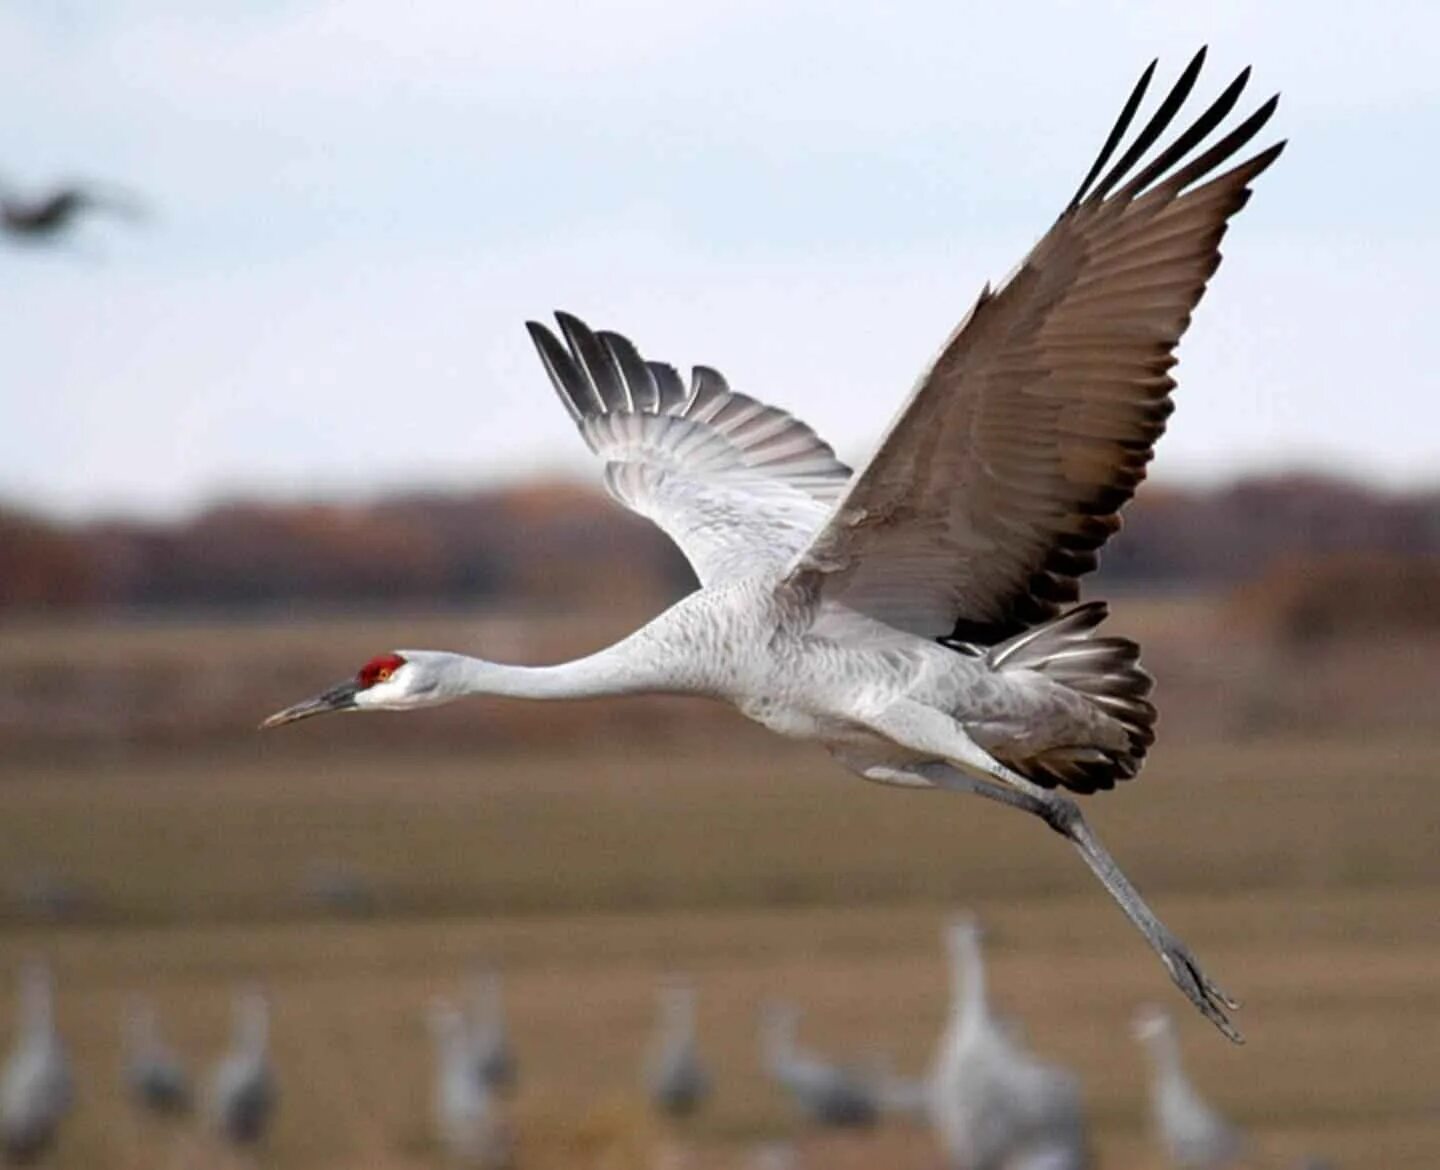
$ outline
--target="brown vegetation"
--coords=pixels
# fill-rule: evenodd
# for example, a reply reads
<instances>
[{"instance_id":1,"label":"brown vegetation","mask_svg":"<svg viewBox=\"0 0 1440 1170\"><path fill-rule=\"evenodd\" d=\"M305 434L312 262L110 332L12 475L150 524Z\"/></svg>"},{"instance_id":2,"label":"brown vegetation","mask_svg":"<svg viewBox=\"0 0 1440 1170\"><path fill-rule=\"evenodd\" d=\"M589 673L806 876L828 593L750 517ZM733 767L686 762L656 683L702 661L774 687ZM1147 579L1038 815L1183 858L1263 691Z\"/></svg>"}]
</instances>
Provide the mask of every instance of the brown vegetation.
<instances>
[{"instance_id":1,"label":"brown vegetation","mask_svg":"<svg viewBox=\"0 0 1440 1170\"><path fill-rule=\"evenodd\" d=\"M1352 639L1385 640L1422 638L1440 633L1440 557L1408 557L1339 553L1326 556L1290 557L1278 562L1265 575L1236 591L1229 609L1237 623L1252 633L1292 650L1329 648Z\"/></svg>"},{"instance_id":2,"label":"brown vegetation","mask_svg":"<svg viewBox=\"0 0 1440 1170\"><path fill-rule=\"evenodd\" d=\"M533 485L449 496L409 494L366 503L224 504L177 525L116 521L64 527L13 511L0 514L0 610L63 610L95 605L152 609L167 607L237 609L330 606L524 604L542 607L594 606L597 599L629 594L654 601L676 596L692 579L680 555L646 522L611 504L598 489L561 484ZM1254 478L1208 492L1149 486L1126 511L1126 528L1106 550L1100 580L1108 586L1193 589L1253 580L1281 557L1365 552L1387 557L1440 556L1440 493L1389 494L1347 482L1315 477Z\"/></svg>"}]
</instances>

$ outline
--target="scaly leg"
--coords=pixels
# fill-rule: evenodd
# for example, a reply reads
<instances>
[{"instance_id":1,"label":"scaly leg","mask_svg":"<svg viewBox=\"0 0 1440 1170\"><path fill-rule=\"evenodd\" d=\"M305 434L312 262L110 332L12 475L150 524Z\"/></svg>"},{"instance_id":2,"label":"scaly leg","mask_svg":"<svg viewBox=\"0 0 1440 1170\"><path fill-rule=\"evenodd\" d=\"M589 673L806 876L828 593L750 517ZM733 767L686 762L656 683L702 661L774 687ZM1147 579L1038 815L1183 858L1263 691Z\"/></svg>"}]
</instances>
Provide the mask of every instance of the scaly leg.
<instances>
[{"instance_id":1,"label":"scaly leg","mask_svg":"<svg viewBox=\"0 0 1440 1170\"><path fill-rule=\"evenodd\" d=\"M1243 1044L1243 1037L1225 1013L1240 1007L1203 970L1194 955L1155 915L1092 830L1074 801L1064 794L1035 784L997 761L972 741L960 725L939 712L910 706L890 728L883 727L888 720L878 720L876 726L907 747L944 756L950 763L914 764L893 770L921 775L936 786L952 791L969 792L1036 815L1072 843L1088 866L1163 961L1173 981L1202 1014L1233 1042Z\"/></svg>"}]
</instances>

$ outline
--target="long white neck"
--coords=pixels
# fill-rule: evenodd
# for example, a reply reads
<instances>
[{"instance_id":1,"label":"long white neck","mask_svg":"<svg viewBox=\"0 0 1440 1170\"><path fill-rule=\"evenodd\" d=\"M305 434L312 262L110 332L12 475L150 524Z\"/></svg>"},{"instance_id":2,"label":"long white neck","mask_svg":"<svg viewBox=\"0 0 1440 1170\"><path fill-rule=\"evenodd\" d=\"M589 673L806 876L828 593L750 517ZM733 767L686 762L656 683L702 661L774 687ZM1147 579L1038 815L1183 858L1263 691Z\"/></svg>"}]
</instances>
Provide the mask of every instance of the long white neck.
<instances>
[{"instance_id":1,"label":"long white neck","mask_svg":"<svg viewBox=\"0 0 1440 1170\"><path fill-rule=\"evenodd\" d=\"M544 666L526 666L502 664L458 654L432 651L401 651L402 656L425 667L425 674L434 682L433 701L445 701L465 695L493 695L533 699L572 699L692 689L693 681L661 644L641 632L594 654L568 662Z\"/></svg>"},{"instance_id":2,"label":"long white neck","mask_svg":"<svg viewBox=\"0 0 1440 1170\"><path fill-rule=\"evenodd\" d=\"M483 974L476 982L476 1013L479 1032L487 1042L503 1042L505 1030L502 984L499 976L495 974Z\"/></svg>"},{"instance_id":3,"label":"long white neck","mask_svg":"<svg viewBox=\"0 0 1440 1170\"><path fill-rule=\"evenodd\" d=\"M1144 1046L1150 1055L1155 1074L1155 1085L1158 1090L1177 1087L1190 1091L1189 1083L1184 1072L1178 1040L1171 1024L1166 1020L1145 1035Z\"/></svg>"},{"instance_id":4,"label":"long white neck","mask_svg":"<svg viewBox=\"0 0 1440 1170\"><path fill-rule=\"evenodd\" d=\"M667 1046L673 1048L693 1045L695 1036L695 1002L693 992L685 988L673 988L666 991L662 1000L662 1032Z\"/></svg>"},{"instance_id":5,"label":"long white neck","mask_svg":"<svg viewBox=\"0 0 1440 1170\"><path fill-rule=\"evenodd\" d=\"M964 924L953 927L950 940L953 972L953 1013L962 1030L968 1033L977 1031L989 1025L990 1018L985 970L977 930Z\"/></svg>"},{"instance_id":6,"label":"long white neck","mask_svg":"<svg viewBox=\"0 0 1440 1170\"><path fill-rule=\"evenodd\" d=\"M762 1051L766 1063L772 1071L782 1070L795 1062L797 1058L797 1046L798 1014L790 1008L775 1007L768 1010L762 1018Z\"/></svg>"},{"instance_id":7,"label":"long white neck","mask_svg":"<svg viewBox=\"0 0 1440 1170\"><path fill-rule=\"evenodd\" d=\"M267 1000L260 993L248 993L240 998L236 1007L236 1050L253 1061L264 1061L267 1052L269 1029L269 1013Z\"/></svg>"}]
</instances>

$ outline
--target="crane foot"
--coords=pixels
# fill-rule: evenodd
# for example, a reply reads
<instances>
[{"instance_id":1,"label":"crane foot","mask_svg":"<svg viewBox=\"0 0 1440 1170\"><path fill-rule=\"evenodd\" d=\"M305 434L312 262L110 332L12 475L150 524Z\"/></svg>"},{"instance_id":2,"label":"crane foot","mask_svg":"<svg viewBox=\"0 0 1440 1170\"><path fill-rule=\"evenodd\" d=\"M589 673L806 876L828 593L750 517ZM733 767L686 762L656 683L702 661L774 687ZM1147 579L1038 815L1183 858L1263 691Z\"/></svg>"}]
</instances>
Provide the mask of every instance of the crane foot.
<instances>
[{"instance_id":1,"label":"crane foot","mask_svg":"<svg viewBox=\"0 0 1440 1170\"><path fill-rule=\"evenodd\" d=\"M1168 936L1157 948L1174 982L1192 1003L1227 1039L1237 1044L1244 1044L1244 1037L1229 1019L1225 1009L1236 1010L1241 1006L1207 976L1198 961L1185 945L1172 936Z\"/></svg>"}]
</instances>

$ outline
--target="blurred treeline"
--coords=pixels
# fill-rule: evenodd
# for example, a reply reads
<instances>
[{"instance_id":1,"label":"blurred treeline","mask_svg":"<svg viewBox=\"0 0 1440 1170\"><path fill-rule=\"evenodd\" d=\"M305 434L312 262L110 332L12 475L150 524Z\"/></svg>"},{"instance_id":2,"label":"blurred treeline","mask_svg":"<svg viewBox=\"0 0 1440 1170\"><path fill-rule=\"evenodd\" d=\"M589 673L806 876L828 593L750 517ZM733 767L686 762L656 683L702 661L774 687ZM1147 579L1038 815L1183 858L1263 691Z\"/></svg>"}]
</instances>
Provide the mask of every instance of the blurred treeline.
<instances>
[{"instance_id":1,"label":"blurred treeline","mask_svg":"<svg viewBox=\"0 0 1440 1170\"><path fill-rule=\"evenodd\" d=\"M689 568L665 538L645 522L609 502L598 490L554 482L450 495L403 494L364 503L223 503L180 522L158 523L119 518L66 525L14 507L0 507L0 611L39 611L219 609L226 611L364 607L372 605L568 608L613 598L620 589L634 602L662 602L690 588ZM1248 478L1207 491L1149 484L1125 512L1126 527L1105 551L1099 586L1149 592L1207 590L1256 580L1279 563L1362 555L1388 560L1440 556L1440 490L1394 493L1314 474Z\"/></svg>"},{"instance_id":2,"label":"blurred treeline","mask_svg":"<svg viewBox=\"0 0 1440 1170\"><path fill-rule=\"evenodd\" d=\"M578 595L604 596L618 586L666 598L684 591L691 579L684 558L645 521L616 506L598 491L565 484L541 484L453 495L405 494L366 503L223 503L178 523L150 523L127 519L66 525L14 509L0 508L0 609L64 611L100 608L262 610L297 606L323 608L395 603L410 607L501 604L512 598L544 607L573 602Z\"/></svg>"}]
</instances>

